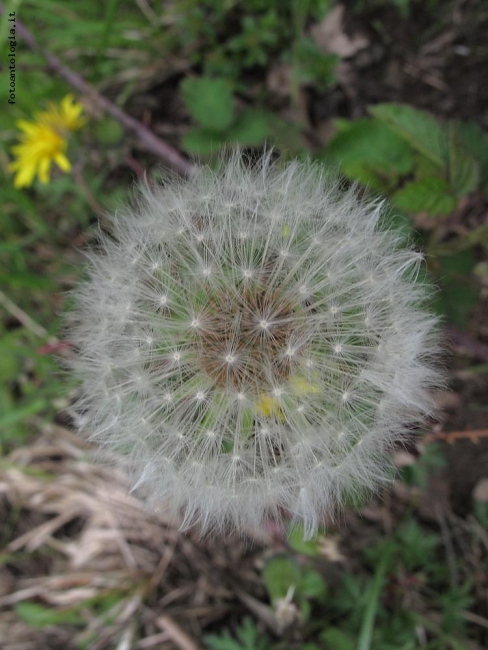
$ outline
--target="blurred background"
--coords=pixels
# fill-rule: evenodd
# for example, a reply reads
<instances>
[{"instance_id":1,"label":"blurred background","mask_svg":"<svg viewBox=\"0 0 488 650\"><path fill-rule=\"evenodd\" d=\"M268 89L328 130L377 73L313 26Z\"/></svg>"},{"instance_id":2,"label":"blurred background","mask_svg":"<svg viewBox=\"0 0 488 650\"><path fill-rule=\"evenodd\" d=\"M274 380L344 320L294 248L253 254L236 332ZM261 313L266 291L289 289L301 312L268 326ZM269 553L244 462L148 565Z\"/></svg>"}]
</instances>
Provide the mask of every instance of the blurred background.
<instances>
[{"instance_id":1,"label":"blurred background","mask_svg":"<svg viewBox=\"0 0 488 650\"><path fill-rule=\"evenodd\" d=\"M0 230L0 646L4 650L88 649L273 650L478 650L488 646L488 219L488 120L487 47L488 5L482 0L199 0L71 0L14 0L1 3ZM71 353L62 331L62 314L81 272L82 248L93 240L100 225L129 199L134 183L167 165L184 174L231 142L252 156L271 144L286 158L309 156L340 173L362 193L389 199L388 219L425 255L428 276L438 288L431 307L442 317L448 386L433 396L442 414L393 456L399 476L379 498L346 512L311 542L301 542L301 532L268 528L257 538L198 539L198 535L178 533L161 512L148 514L128 490L121 472L93 463L90 447L73 433L69 407L77 388L58 362Z\"/></svg>"}]
</instances>

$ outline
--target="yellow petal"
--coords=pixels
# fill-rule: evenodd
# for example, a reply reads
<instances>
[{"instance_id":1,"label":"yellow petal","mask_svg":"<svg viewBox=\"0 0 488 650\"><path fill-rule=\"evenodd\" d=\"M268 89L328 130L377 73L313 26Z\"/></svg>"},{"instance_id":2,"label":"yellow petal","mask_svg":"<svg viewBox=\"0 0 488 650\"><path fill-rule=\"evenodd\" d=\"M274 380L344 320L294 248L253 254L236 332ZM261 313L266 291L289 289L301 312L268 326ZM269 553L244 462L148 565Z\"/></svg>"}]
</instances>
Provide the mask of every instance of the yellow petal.
<instances>
[{"instance_id":1,"label":"yellow petal","mask_svg":"<svg viewBox=\"0 0 488 650\"><path fill-rule=\"evenodd\" d=\"M74 98L73 94L69 93L63 98L61 102L61 109L67 113L72 109L72 105L74 105Z\"/></svg>"},{"instance_id":2,"label":"yellow petal","mask_svg":"<svg viewBox=\"0 0 488 650\"><path fill-rule=\"evenodd\" d=\"M41 183L45 184L49 182L50 178L50 170L51 162L50 158L46 157L39 162L38 177Z\"/></svg>"},{"instance_id":3,"label":"yellow petal","mask_svg":"<svg viewBox=\"0 0 488 650\"><path fill-rule=\"evenodd\" d=\"M84 124L85 120L80 117L83 108L82 104L75 102L72 94L65 96L61 102L60 118L66 128L70 130L75 130L79 128Z\"/></svg>"},{"instance_id":4,"label":"yellow petal","mask_svg":"<svg viewBox=\"0 0 488 650\"><path fill-rule=\"evenodd\" d=\"M19 120L16 122L16 126L21 130L28 134L30 134L35 133L38 128L38 127L35 123L29 122L25 120Z\"/></svg>"},{"instance_id":5,"label":"yellow petal","mask_svg":"<svg viewBox=\"0 0 488 650\"><path fill-rule=\"evenodd\" d=\"M14 188L19 189L31 186L35 177L36 168L34 163L29 165L23 165L21 168L19 165L18 171L14 179Z\"/></svg>"},{"instance_id":6,"label":"yellow petal","mask_svg":"<svg viewBox=\"0 0 488 650\"><path fill-rule=\"evenodd\" d=\"M60 169L65 172L69 172L71 169L71 165L67 157L62 153L58 153L54 158L54 160Z\"/></svg>"}]
</instances>

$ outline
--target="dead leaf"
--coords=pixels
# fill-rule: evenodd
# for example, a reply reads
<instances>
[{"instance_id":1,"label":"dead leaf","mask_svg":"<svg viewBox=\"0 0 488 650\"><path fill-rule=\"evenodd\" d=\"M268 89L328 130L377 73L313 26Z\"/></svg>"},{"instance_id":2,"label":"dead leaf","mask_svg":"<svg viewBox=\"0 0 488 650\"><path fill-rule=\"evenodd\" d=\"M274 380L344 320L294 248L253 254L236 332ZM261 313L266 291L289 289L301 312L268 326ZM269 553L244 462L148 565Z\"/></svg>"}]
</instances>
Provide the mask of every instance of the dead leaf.
<instances>
[{"instance_id":1,"label":"dead leaf","mask_svg":"<svg viewBox=\"0 0 488 650\"><path fill-rule=\"evenodd\" d=\"M488 502L488 478L483 478L478 481L473 490L473 497L474 501L483 502L485 503Z\"/></svg>"},{"instance_id":2,"label":"dead leaf","mask_svg":"<svg viewBox=\"0 0 488 650\"><path fill-rule=\"evenodd\" d=\"M321 51L326 53L335 54L342 58L348 58L354 56L359 50L363 49L369 45L369 41L364 35L356 34L350 37L344 32L343 19L345 9L345 5L338 5L330 11L322 22L313 26L310 31L312 37Z\"/></svg>"}]
</instances>

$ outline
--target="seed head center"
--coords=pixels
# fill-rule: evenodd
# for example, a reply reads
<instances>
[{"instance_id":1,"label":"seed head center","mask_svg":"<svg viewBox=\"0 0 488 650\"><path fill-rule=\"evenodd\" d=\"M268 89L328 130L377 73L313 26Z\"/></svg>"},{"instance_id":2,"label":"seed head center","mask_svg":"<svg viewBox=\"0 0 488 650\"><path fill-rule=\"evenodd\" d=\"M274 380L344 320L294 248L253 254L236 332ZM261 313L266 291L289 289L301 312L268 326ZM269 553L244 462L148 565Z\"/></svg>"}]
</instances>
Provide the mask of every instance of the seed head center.
<instances>
[{"instance_id":1,"label":"seed head center","mask_svg":"<svg viewBox=\"0 0 488 650\"><path fill-rule=\"evenodd\" d=\"M209 296L205 317L199 322L200 327L192 327L193 344L203 371L221 388L227 387L245 393L261 394L287 378L297 360L296 348L290 346L290 339L298 334L304 322L303 313L307 309L297 301L295 305L279 293L262 289L250 288L243 292L233 291L219 295Z\"/></svg>"}]
</instances>

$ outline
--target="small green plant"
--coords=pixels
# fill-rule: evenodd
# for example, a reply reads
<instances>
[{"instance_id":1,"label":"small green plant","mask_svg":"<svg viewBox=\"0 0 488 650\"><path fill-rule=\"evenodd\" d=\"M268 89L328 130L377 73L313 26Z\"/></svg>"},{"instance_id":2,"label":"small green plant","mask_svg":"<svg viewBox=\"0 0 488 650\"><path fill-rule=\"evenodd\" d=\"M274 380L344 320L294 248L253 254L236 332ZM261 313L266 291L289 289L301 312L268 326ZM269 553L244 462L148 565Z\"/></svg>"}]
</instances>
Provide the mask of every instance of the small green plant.
<instances>
[{"instance_id":1,"label":"small green plant","mask_svg":"<svg viewBox=\"0 0 488 650\"><path fill-rule=\"evenodd\" d=\"M425 447L421 456L418 460L411 465L403 467L401 471L401 477L404 482L409 485L414 485L422 488L426 488L428 483L428 479L435 471L444 467L445 463L444 455L439 444L435 443L428 443Z\"/></svg>"},{"instance_id":2,"label":"small green plant","mask_svg":"<svg viewBox=\"0 0 488 650\"><path fill-rule=\"evenodd\" d=\"M239 627L237 628L235 637L227 630L220 634L212 634L204 637L205 644L209 650L271 650L271 645L269 639L260 632L251 618L245 618Z\"/></svg>"},{"instance_id":3,"label":"small green plant","mask_svg":"<svg viewBox=\"0 0 488 650\"><path fill-rule=\"evenodd\" d=\"M392 104L380 104L369 108L371 117L354 121L336 120L337 132L321 158L341 166L347 176L389 196L394 205L404 211L414 213L425 212L433 217L444 216L453 211L462 197L477 189L488 192L488 137L475 125L454 121L443 125L428 113L406 105Z\"/></svg>"},{"instance_id":4,"label":"small green plant","mask_svg":"<svg viewBox=\"0 0 488 650\"><path fill-rule=\"evenodd\" d=\"M345 176L388 198L395 209L406 215L425 213L432 223L454 212L463 198L474 192L488 194L488 137L476 124L453 121L443 124L428 113L406 105L394 104L380 104L369 108L370 117L354 121L336 120L337 132L320 158L327 164L340 167ZM436 310L456 325L463 327L478 302L479 287L474 275L477 265L474 248L488 243L488 231L486 225L480 225L464 237L442 245L426 233L422 242L430 263L430 269L441 288L436 300ZM412 233L412 221L407 227Z\"/></svg>"},{"instance_id":5,"label":"small green plant","mask_svg":"<svg viewBox=\"0 0 488 650\"><path fill-rule=\"evenodd\" d=\"M193 153L204 154L214 152L222 145L228 142L234 142L246 145L259 145L270 135L270 117L263 111L252 109L244 109L237 113L235 109L235 99L229 83L224 79L202 77L200 78L188 78L183 81L181 86L184 101L192 117L198 125L190 130L183 139L183 144L186 150Z\"/></svg>"},{"instance_id":6,"label":"small green plant","mask_svg":"<svg viewBox=\"0 0 488 650\"><path fill-rule=\"evenodd\" d=\"M311 76L321 84L331 81L333 76L334 59L313 47L304 34L307 21L321 21L334 4L332 0L253 0L245 3L223 0L187 0L178 4L172 35L175 47L183 46L192 50L192 63L200 66L206 76L224 77L245 87L244 75L250 70L261 72L274 61L281 60L290 61L291 53L294 65L303 66L303 76Z\"/></svg>"},{"instance_id":7,"label":"small green plant","mask_svg":"<svg viewBox=\"0 0 488 650\"><path fill-rule=\"evenodd\" d=\"M297 619L303 622L310 620L313 602L323 603L327 593L327 586L322 576L309 564L299 564L293 556L282 554L270 558L263 568L262 577L271 602L276 612L278 620L286 627L287 620L280 621L284 609L290 610L289 621ZM293 615L293 609L297 610Z\"/></svg>"},{"instance_id":8,"label":"small green plant","mask_svg":"<svg viewBox=\"0 0 488 650\"><path fill-rule=\"evenodd\" d=\"M40 628L58 625L69 626L67 625L79 626L85 623L84 619L75 608L61 608L57 609L49 607L30 601L24 601L16 604L15 611L21 619L31 627Z\"/></svg>"}]
</instances>

